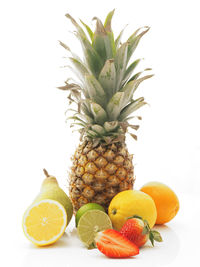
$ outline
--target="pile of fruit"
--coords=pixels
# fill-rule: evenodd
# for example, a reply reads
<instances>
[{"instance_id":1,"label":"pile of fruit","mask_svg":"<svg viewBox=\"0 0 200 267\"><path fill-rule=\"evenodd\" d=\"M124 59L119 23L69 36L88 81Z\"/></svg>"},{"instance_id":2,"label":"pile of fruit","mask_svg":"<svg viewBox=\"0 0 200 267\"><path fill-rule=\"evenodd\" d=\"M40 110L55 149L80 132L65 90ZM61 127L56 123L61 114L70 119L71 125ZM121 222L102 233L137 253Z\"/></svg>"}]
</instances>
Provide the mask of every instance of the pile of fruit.
<instances>
[{"instance_id":1,"label":"pile of fruit","mask_svg":"<svg viewBox=\"0 0 200 267\"><path fill-rule=\"evenodd\" d=\"M179 207L179 202L177 197L173 191L165 185L157 182L153 182L145 185L139 190L126 190L117 194L112 200L109 206L107 214L103 207L96 203L89 203L82 206L77 212L75 216L75 224L77 228L77 233L80 239L88 249L96 248L105 255L112 258L126 258L139 254L139 248L143 246L149 239L154 247L154 241L161 242L163 237L157 232L151 228L156 224L162 224L171 220L177 214ZM38 246L45 246L56 242L63 234L72 217L73 211L73 207L71 201L65 193L59 186L55 177L51 176L44 170L47 177L43 182L40 193L26 211L23 218L23 229L25 234L28 239Z\"/></svg>"},{"instance_id":2,"label":"pile of fruit","mask_svg":"<svg viewBox=\"0 0 200 267\"><path fill-rule=\"evenodd\" d=\"M72 158L72 165L69 177L69 198L59 186L55 177L50 176L45 169L46 178L42 185L40 193L33 203L26 211L23 218L23 230L28 239L38 246L45 246L53 243L61 237L70 221L74 211L78 236L87 248L96 248L108 257L120 258L133 256L139 254L139 248L149 240L154 246L154 241L162 241L161 235L151 228L156 224L162 224L170 221L177 213L179 209L179 200L173 191L165 185L157 182L152 182L145 185L139 190L133 190L135 178L132 160L133 156L129 153L125 142L126 134L130 134L133 138L137 139L135 132L140 127L137 123L129 121L141 120L140 116L132 114L146 104L143 97L135 98L135 92L141 82L152 77L152 74L141 76L146 71L152 70L148 68L135 73L135 69L142 59L137 59L130 63L131 58L142 37L149 31L149 27L138 28L125 42L121 43L123 29L115 39L111 24L114 10L107 15L104 23L95 16L96 28L94 33L88 25L81 21L82 26L68 14L66 15L75 27L75 35L80 42L83 49L84 58L82 59L78 56L64 43L60 42L70 55L69 59L73 66L69 68L77 75L78 81L70 83L70 79L66 80L65 85L58 88L69 92L68 98L73 106L68 111L72 113L67 119L73 120L71 127L77 126L81 136L81 141Z\"/></svg>"}]
</instances>

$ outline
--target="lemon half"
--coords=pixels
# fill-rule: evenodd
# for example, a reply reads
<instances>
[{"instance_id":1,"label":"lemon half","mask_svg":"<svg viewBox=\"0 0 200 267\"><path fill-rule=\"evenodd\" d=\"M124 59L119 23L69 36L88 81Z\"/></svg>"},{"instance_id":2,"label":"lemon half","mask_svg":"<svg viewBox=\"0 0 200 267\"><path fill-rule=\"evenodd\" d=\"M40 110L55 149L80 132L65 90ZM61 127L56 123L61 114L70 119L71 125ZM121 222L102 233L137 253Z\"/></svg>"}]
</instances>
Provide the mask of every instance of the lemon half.
<instances>
[{"instance_id":1,"label":"lemon half","mask_svg":"<svg viewBox=\"0 0 200 267\"><path fill-rule=\"evenodd\" d=\"M33 204L28 208L23 217L23 229L26 237L36 245L39 246L43 246L51 244L55 242L62 236L65 231L67 223L67 215L64 207L58 202L54 200L46 199Z\"/></svg>"}]
</instances>

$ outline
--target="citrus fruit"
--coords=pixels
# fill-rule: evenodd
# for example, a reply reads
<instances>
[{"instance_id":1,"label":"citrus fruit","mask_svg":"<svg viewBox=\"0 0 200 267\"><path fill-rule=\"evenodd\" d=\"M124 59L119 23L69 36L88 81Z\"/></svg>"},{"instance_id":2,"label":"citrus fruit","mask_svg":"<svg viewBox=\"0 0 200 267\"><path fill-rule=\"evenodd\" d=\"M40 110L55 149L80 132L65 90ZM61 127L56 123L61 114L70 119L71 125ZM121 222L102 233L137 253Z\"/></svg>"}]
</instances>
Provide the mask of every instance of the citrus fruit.
<instances>
[{"instance_id":1,"label":"citrus fruit","mask_svg":"<svg viewBox=\"0 0 200 267\"><path fill-rule=\"evenodd\" d=\"M179 202L178 198L172 189L166 185L162 183L158 182L150 182L142 186L141 191L144 192L152 197L155 203L157 210L157 217L156 224L163 224L168 222L172 220L176 215L179 209Z\"/></svg>"},{"instance_id":2,"label":"citrus fruit","mask_svg":"<svg viewBox=\"0 0 200 267\"><path fill-rule=\"evenodd\" d=\"M108 209L108 213L112 222L114 228L119 231L122 227L129 217L136 215L137 215L148 221L150 227L151 229L154 225L156 221L157 213L155 204L152 198L148 195L138 190L126 190L117 194L112 200L110 204Z\"/></svg>"},{"instance_id":3,"label":"citrus fruit","mask_svg":"<svg viewBox=\"0 0 200 267\"><path fill-rule=\"evenodd\" d=\"M64 207L58 202L54 200L46 199L47 200L42 200L30 206L25 213L23 219L23 229L26 237L36 245L43 246L51 244L57 241L63 234L66 228L67 222L67 215Z\"/></svg>"},{"instance_id":4,"label":"citrus fruit","mask_svg":"<svg viewBox=\"0 0 200 267\"><path fill-rule=\"evenodd\" d=\"M104 208L100 205L96 203L88 203L84 205L77 211L75 218L76 228L78 225L78 223L82 215L89 210L100 210L104 212L105 212Z\"/></svg>"},{"instance_id":5,"label":"citrus fruit","mask_svg":"<svg viewBox=\"0 0 200 267\"><path fill-rule=\"evenodd\" d=\"M111 229L112 227L112 223L108 215L104 212L100 210L89 210L83 214L80 219L77 228L79 237L82 242L89 248L94 247L94 240L97 232L102 231L106 229Z\"/></svg>"}]
</instances>

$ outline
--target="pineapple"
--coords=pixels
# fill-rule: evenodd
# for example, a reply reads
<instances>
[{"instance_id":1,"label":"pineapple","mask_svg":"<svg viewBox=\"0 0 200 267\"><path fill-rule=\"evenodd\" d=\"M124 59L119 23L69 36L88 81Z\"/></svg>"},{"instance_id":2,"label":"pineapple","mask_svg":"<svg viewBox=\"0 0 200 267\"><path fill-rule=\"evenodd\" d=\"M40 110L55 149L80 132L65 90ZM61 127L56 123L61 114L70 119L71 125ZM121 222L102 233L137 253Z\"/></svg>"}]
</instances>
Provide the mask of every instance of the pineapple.
<instances>
[{"instance_id":1,"label":"pineapple","mask_svg":"<svg viewBox=\"0 0 200 267\"><path fill-rule=\"evenodd\" d=\"M72 160L72 165L70 173L69 192L75 212L83 205L90 202L94 202L100 204L107 210L109 203L114 196L121 191L133 188L135 178L132 158L127 149L125 142L126 133L129 133L136 140L137 136L129 131L129 129L138 130L139 126L128 122L133 119L141 119L141 116L132 116L131 114L141 107L146 104L143 97L135 99L134 93L141 82L153 76L152 75L140 76L144 72L133 73L140 60L138 59L129 64L130 59L138 44L141 38L149 29L149 27L140 28L131 35L126 42L121 43L122 30L115 40L111 26L111 22L114 12L114 10L107 15L104 25L97 17L93 18L96 22L96 28L94 32L81 20L82 27L68 14L65 16L71 20L76 29L75 34L82 46L84 55L83 60L71 51L69 47L61 41L60 43L70 54L69 59L73 65L72 69L77 76L78 80L76 83L70 83L69 79L58 89L68 90L70 103L75 103L76 108L69 110L74 114L68 118L72 120L71 126L79 126L78 130L81 135L81 142L76 150Z\"/></svg>"}]
</instances>

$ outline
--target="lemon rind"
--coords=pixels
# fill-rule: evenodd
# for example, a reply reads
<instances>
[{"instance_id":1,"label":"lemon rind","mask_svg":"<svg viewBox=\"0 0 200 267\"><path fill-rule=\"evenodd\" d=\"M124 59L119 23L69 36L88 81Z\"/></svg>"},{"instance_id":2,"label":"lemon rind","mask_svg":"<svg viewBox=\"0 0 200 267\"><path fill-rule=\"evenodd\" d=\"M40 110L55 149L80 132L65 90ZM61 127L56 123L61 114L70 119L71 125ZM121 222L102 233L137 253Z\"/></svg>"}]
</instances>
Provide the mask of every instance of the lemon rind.
<instances>
[{"instance_id":1,"label":"lemon rind","mask_svg":"<svg viewBox=\"0 0 200 267\"><path fill-rule=\"evenodd\" d=\"M55 242L62 236L65 231L67 224L67 214L65 209L63 205L62 205L57 201L50 199L45 199L40 201L36 203L35 203L30 206L29 207L24 214L23 219L22 226L23 224L23 230L26 237L33 243L38 246L44 246L49 245ZM62 210L63 214L64 222L62 227L58 235L55 236L49 240L45 240L39 241L35 239L31 236L28 234L26 224L26 219L29 214L29 213L32 208L37 206L41 204L42 203L50 203L55 204Z\"/></svg>"}]
</instances>

